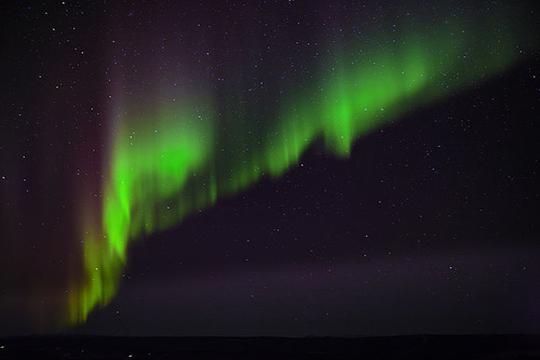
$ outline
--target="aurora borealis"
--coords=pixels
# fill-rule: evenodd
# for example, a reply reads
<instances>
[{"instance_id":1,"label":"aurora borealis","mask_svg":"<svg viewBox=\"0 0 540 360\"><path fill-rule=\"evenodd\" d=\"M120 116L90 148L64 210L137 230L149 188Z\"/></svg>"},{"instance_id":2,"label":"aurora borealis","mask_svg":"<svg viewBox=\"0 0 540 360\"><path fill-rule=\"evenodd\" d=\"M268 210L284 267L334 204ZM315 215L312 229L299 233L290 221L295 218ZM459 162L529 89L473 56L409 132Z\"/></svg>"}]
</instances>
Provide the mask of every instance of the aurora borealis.
<instances>
[{"instance_id":1,"label":"aurora borealis","mask_svg":"<svg viewBox=\"0 0 540 360\"><path fill-rule=\"evenodd\" d=\"M308 89L306 98L291 99L291 104L281 113L276 114L278 126L245 155L230 153L221 156L214 146L212 125L216 123L212 111L204 110L211 105L200 105L188 100L174 108L143 115L143 119L120 119L121 123L113 136L110 173L107 181L102 211L101 228L85 230L84 253L86 277L82 290L76 290L71 301L70 318L75 322L83 320L97 304L105 305L115 293L121 269L126 260L129 240L173 226L186 215L198 209L211 205L220 197L240 191L265 175L278 176L298 162L306 148L321 136L330 150L339 156L347 156L354 141L393 116L445 94L455 87L461 87L478 77L487 77L513 63L511 34L491 39L479 48L471 48L472 39L488 31L489 20L484 28L465 30L461 33L452 30L465 28L454 23L442 28L427 29L427 34L414 34L403 37L401 46L387 46L383 51L369 50L358 60L348 54L338 59L338 64L324 64L335 70L319 88ZM446 79L447 74L463 73L459 79ZM473 60L461 61L466 54L471 54ZM229 162L226 167L219 166L228 158ZM223 144L225 149L231 144Z\"/></svg>"},{"instance_id":2,"label":"aurora borealis","mask_svg":"<svg viewBox=\"0 0 540 360\"><path fill-rule=\"evenodd\" d=\"M79 325L115 299L129 264L131 244L181 227L188 216L196 216L226 199L233 199L263 181L277 182L298 166L309 151L321 151L332 155L333 162L351 158L356 144L420 111L445 104L493 81L529 60L538 39L519 18L531 15L528 4L510 5L470 6L454 12L456 1L439 5L436 18L420 12L412 17L406 5L388 6L398 13L408 14L389 24L349 13L345 6L332 15L338 34L363 22L361 36L336 35L310 19L317 32L305 30L304 39L296 41L313 46L313 38L318 39L316 55L305 61L303 54L295 55L305 70L287 77L277 75L283 67L278 61L293 56L284 52L271 55L272 65L251 66L251 48L242 63L231 44L242 49L252 45L233 40L228 44L203 45L205 36L194 35L177 47L161 44L161 55L132 55L173 35L165 35L178 26L169 10L184 11L178 4L167 10L144 6L126 9L119 5L108 10L139 19L164 16L163 24L148 32L139 29L130 33L128 21L117 26L103 20L109 27L103 62L122 65L106 67L106 80L94 87L106 99L99 126L81 125L83 137L99 139L100 148L84 145L78 151L77 161L86 162L94 175L75 183L69 235L63 235L70 260L62 260L59 300L55 301L55 320L39 320L48 323ZM201 71L212 62L224 64L222 73L216 70ZM304 9L307 14L321 14L320 4ZM266 50L281 47L277 39L263 46ZM352 225L363 214L346 214ZM195 28L204 33L200 23L193 19ZM126 45L120 49L112 49L122 40ZM194 49L196 56L186 55L187 49ZM230 10L230 17L241 16ZM242 37L251 35L241 29ZM223 54L212 58L212 52ZM8 215L5 221L15 223Z\"/></svg>"}]
</instances>

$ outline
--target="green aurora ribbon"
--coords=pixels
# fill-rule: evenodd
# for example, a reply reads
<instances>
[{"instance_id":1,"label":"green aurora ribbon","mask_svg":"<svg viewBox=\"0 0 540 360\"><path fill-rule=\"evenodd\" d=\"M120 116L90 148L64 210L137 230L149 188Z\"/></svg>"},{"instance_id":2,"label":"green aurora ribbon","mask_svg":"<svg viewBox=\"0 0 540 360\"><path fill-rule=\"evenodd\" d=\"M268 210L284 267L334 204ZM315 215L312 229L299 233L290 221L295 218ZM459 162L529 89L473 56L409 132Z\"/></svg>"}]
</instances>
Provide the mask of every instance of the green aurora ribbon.
<instances>
[{"instance_id":1,"label":"green aurora ribbon","mask_svg":"<svg viewBox=\"0 0 540 360\"><path fill-rule=\"evenodd\" d=\"M70 324L85 322L91 310L109 303L116 293L127 259L129 241L176 225L187 215L212 205L220 198L237 193L264 177L278 177L298 162L306 149L318 139L322 139L327 149L338 156L347 157L355 140L389 121L421 106L451 95L504 70L520 59L516 26L501 25L501 17L484 20L482 24L467 22L462 20L403 33L397 41L379 37L375 47L356 49L354 44L336 50L337 60L327 59L320 64L319 78L306 86L290 89L288 97L280 102L273 121L263 135L251 140L246 152L240 145L232 143L236 137L228 139L219 138L220 126L212 101L184 97L181 103L121 119L113 131L99 214L83 209L83 272L70 289L68 303ZM247 138L249 126L241 125L234 129ZM493 31L494 24L505 31Z\"/></svg>"}]
</instances>

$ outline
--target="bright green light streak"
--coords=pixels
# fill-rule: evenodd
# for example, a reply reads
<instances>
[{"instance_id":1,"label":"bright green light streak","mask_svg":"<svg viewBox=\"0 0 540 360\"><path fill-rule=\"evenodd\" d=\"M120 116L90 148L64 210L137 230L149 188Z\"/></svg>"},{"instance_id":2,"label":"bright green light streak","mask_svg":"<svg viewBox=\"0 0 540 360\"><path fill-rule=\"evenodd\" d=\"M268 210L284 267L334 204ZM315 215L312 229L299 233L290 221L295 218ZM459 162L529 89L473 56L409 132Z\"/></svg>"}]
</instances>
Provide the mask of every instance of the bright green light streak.
<instances>
[{"instance_id":1,"label":"bright green light streak","mask_svg":"<svg viewBox=\"0 0 540 360\"><path fill-rule=\"evenodd\" d=\"M456 92L509 66L515 59L511 34L493 36L487 41L477 42L486 28L473 28L453 24L431 29L422 34L408 34L398 41L382 40L381 46L362 53L353 49L326 63L318 81L313 83L309 91L298 91L296 96L283 100L272 129L243 155L221 149L234 146L235 133L229 140L217 141L213 136L220 130L215 116L208 105L204 107L189 102L137 119L124 119L114 134L110 163L110 170L105 182L101 224L97 229L91 224L84 229L84 279L71 290L69 301L69 316L72 323L83 322L94 308L107 304L116 292L126 260L129 241L175 225L185 216L197 210L212 205L218 198L241 191L264 176L278 177L299 161L306 149L317 139L322 138L330 152L342 157L348 157L355 140L389 120L429 102Z\"/></svg>"}]
</instances>

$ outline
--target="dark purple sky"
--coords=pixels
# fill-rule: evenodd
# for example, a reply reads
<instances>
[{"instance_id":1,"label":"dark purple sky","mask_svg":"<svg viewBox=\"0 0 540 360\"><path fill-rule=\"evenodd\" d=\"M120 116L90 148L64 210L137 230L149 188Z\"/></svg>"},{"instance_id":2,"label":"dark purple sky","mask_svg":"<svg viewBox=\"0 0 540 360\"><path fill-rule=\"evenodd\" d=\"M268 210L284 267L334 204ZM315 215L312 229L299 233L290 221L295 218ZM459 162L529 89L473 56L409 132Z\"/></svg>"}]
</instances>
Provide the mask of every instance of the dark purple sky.
<instances>
[{"instance_id":1,"label":"dark purple sky","mask_svg":"<svg viewBox=\"0 0 540 360\"><path fill-rule=\"evenodd\" d=\"M540 331L539 195L539 149L540 67L538 52L493 79L410 114L356 142L350 160L337 160L316 143L304 156L300 165L278 180L264 180L247 191L219 202L216 206L187 218L181 225L133 243L119 294L110 305L92 314L87 324L69 331L121 335L381 335L423 333L499 333ZM292 2L225 2L218 4L87 3L74 1L46 3L22 2L2 8L2 93L0 103L0 336L55 331L54 321L64 310L61 303L73 271L80 259L77 231L77 192L83 187L99 187L112 105L108 96L115 78L114 62L123 58L122 72L135 93L145 92L153 65L171 66L175 58L150 49L165 38L192 67L183 77L214 82L220 75L216 69L231 61L239 68L258 60L268 46L278 49L267 58L262 76L271 89L276 75L286 73L291 82L304 77L322 36L331 37L343 31L364 33L367 21L374 30L403 16L417 16L419 24L427 15L442 16L474 11L489 2L450 1L444 4L417 2L314 2L309 5ZM225 30L239 34L225 49L218 39ZM273 100L262 97L256 100L264 108ZM535 17L534 2L522 2ZM200 55L207 51L217 54L209 60ZM239 81L232 88L250 84ZM322 28L323 19L330 29Z\"/></svg>"}]
</instances>

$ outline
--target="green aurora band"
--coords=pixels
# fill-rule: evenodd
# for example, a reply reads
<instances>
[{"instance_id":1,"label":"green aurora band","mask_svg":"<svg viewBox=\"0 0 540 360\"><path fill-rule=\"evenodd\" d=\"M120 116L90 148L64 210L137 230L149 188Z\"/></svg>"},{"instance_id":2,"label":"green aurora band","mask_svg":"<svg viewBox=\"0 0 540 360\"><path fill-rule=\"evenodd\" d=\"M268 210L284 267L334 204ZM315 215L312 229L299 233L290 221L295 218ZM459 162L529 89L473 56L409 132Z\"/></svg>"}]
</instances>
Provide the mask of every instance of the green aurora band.
<instances>
[{"instance_id":1,"label":"green aurora band","mask_svg":"<svg viewBox=\"0 0 540 360\"><path fill-rule=\"evenodd\" d=\"M398 116L441 98L451 95L504 70L518 60L517 35L509 25L504 32L492 32L490 24L501 19L489 19L484 24L457 22L429 27L419 32L405 32L397 42L379 37L375 47L361 50L345 46L333 52L341 55L322 63L317 81L289 91L292 95L281 101L273 120L262 136L249 140L248 152L241 144L231 143L234 139L250 137L249 126L240 120L233 140L218 138L219 128L216 114L211 102L186 98L179 104L126 119L122 117L113 132L99 215L83 209L82 249L84 268L81 279L76 280L69 292L68 307L69 322L73 324L84 322L92 310L111 301L117 290L127 259L129 241L176 225L187 215L212 205L220 198L237 193L264 177L278 177L299 161L306 149L318 139L322 139L327 149L338 156L347 157L355 140Z\"/></svg>"}]
</instances>

